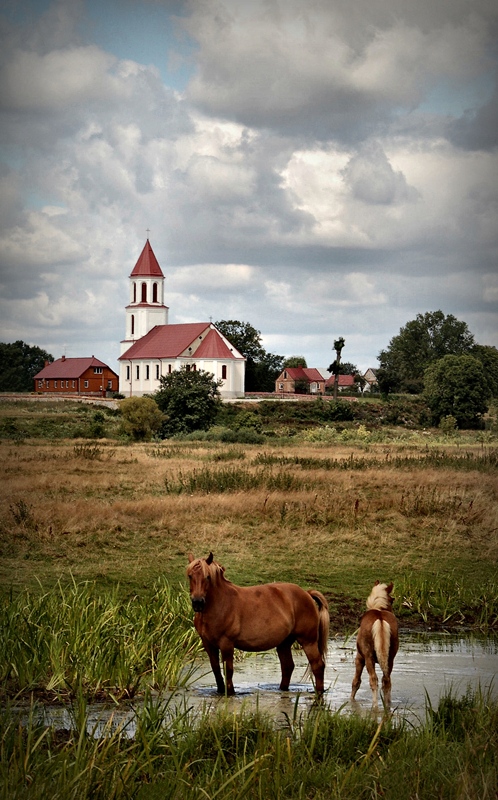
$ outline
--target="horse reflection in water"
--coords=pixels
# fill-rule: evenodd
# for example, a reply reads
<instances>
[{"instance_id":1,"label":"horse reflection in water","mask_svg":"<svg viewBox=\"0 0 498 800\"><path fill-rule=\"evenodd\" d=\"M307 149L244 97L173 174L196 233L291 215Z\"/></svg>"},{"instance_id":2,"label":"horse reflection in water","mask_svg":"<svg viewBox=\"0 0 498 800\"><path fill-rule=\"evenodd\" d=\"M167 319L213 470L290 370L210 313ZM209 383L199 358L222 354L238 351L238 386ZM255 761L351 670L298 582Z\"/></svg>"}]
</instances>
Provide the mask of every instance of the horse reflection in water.
<instances>
[{"instance_id":1,"label":"horse reflection in water","mask_svg":"<svg viewBox=\"0 0 498 800\"><path fill-rule=\"evenodd\" d=\"M387 585L376 582L367 601L367 611L362 617L357 638L357 653L355 661L356 670L352 685L351 699L353 701L361 683L361 677L364 666L366 665L373 697L373 707L378 706L378 680L374 664L378 663L383 673L382 684L384 703L386 707L390 707L391 697L391 674L396 653L398 649L398 626L396 618L391 610L394 599L391 595L393 583Z\"/></svg>"},{"instance_id":2,"label":"horse reflection in water","mask_svg":"<svg viewBox=\"0 0 498 800\"><path fill-rule=\"evenodd\" d=\"M219 693L234 695L233 676L233 656L235 647L241 650L255 652L276 648L281 667L281 690L288 691L294 665L291 648L296 641L301 645L308 659L317 692L321 694L324 690L324 674L329 625L328 602L321 592L314 590L306 591L293 583L275 583L245 587L237 586L225 578L223 567L214 560L212 552L207 558L195 558L190 552L187 573L190 584L190 597L195 614L194 623L208 655ZM226 688L219 660L220 651L226 675Z\"/></svg>"}]
</instances>

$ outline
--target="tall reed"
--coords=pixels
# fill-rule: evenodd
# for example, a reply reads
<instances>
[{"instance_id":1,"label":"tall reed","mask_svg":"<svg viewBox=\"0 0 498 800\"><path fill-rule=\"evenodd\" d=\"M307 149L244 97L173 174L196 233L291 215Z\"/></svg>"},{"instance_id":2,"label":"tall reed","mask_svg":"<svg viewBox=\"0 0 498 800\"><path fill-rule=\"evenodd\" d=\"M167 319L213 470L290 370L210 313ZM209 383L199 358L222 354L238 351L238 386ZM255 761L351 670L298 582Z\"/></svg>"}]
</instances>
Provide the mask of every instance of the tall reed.
<instances>
[{"instance_id":1,"label":"tall reed","mask_svg":"<svg viewBox=\"0 0 498 800\"><path fill-rule=\"evenodd\" d=\"M73 583L60 583L48 591L36 593L27 590L14 597L1 596L0 631L0 687L4 693L37 690L63 695L73 695L79 691L88 697L103 695L118 697L130 697L145 686L162 688L188 680L188 665L192 663L199 649L199 639L193 627L187 593L162 581L157 582L147 600L136 597L122 597L118 587L108 590L97 589L94 583Z\"/></svg>"}]
</instances>

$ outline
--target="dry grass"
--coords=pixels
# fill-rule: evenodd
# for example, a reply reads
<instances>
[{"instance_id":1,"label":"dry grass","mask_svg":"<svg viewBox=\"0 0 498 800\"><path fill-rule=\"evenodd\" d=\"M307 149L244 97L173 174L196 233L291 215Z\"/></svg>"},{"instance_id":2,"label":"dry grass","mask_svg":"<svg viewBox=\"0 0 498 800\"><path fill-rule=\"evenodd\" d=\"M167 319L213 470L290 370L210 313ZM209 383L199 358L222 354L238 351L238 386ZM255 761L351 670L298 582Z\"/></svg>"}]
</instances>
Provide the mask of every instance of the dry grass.
<instances>
[{"instance_id":1,"label":"dry grass","mask_svg":"<svg viewBox=\"0 0 498 800\"><path fill-rule=\"evenodd\" d=\"M335 593L364 597L366 587L374 578L392 579L409 570L425 575L452 570L470 580L493 577L498 557L498 527L496 471L456 470L451 467L423 468L416 464L392 467L393 448L373 447L297 445L272 447L171 442L164 445L124 445L108 442L91 443L70 441L35 443L31 440L21 444L0 443L1 585L15 589L41 581L45 586L71 573L77 578L119 583L134 589L145 587L162 574L174 581L183 580L187 551L204 554L212 550L225 567L230 578L241 583L290 579ZM373 467L332 469L320 468L319 459L343 461L370 460ZM232 477L233 487L206 490L200 478L213 487L222 475ZM237 490L237 482L244 486L251 475L256 488ZM424 451L411 449L401 451L415 457ZM283 463L291 454L297 463Z\"/></svg>"}]
</instances>

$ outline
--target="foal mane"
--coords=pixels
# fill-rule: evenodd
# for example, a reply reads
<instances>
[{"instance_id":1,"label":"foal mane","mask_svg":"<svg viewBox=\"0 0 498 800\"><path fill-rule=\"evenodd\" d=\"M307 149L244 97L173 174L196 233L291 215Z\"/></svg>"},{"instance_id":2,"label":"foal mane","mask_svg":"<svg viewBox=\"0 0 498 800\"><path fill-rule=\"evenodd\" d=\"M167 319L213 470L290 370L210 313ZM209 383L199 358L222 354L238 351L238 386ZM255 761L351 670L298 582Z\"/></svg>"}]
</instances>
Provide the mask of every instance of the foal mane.
<instances>
[{"instance_id":1,"label":"foal mane","mask_svg":"<svg viewBox=\"0 0 498 800\"><path fill-rule=\"evenodd\" d=\"M386 610L391 610L393 599L390 595L393 587L392 583L388 585L384 583L380 583L377 581L373 587L366 603L367 609Z\"/></svg>"}]
</instances>

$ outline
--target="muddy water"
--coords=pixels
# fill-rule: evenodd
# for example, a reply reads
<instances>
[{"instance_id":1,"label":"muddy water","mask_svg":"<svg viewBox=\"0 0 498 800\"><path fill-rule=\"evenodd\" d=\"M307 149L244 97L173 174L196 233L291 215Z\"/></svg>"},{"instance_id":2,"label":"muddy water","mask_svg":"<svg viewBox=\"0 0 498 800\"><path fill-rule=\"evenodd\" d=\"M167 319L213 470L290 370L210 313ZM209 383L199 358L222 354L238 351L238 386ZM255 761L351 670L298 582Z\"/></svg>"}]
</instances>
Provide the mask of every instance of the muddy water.
<instances>
[{"instance_id":1,"label":"muddy water","mask_svg":"<svg viewBox=\"0 0 498 800\"><path fill-rule=\"evenodd\" d=\"M392 676L392 708L395 716L408 718L416 722L424 719L427 696L433 707L437 707L440 696L451 688L454 697L463 695L469 687L478 687L498 698L498 637L488 638L427 634L402 633ZM311 684L305 677L307 662L303 652L295 652L294 657L296 666L289 692L279 691L280 668L276 652L245 656L235 663L234 678L236 696L228 699L218 696L214 689L214 681L207 659L202 659L189 689L177 691L166 698L170 708L201 710L206 707L215 708L221 704L233 711L258 708L274 717L277 725L310 707L315 699ZM371 714L371 693L366 670L354 705L349 700L354 669L355 645L354 640L331 639L327 663L325 702L330 709L348 713ZM88 731L96 737L122 726L129 737L134 735L134 708L140 704L139 700L111 711L97 705L88 707ZM57 728L72 728L71 714L66 708L48 707L41 711L43 721Z\"/></svg>"}]
</instances>

